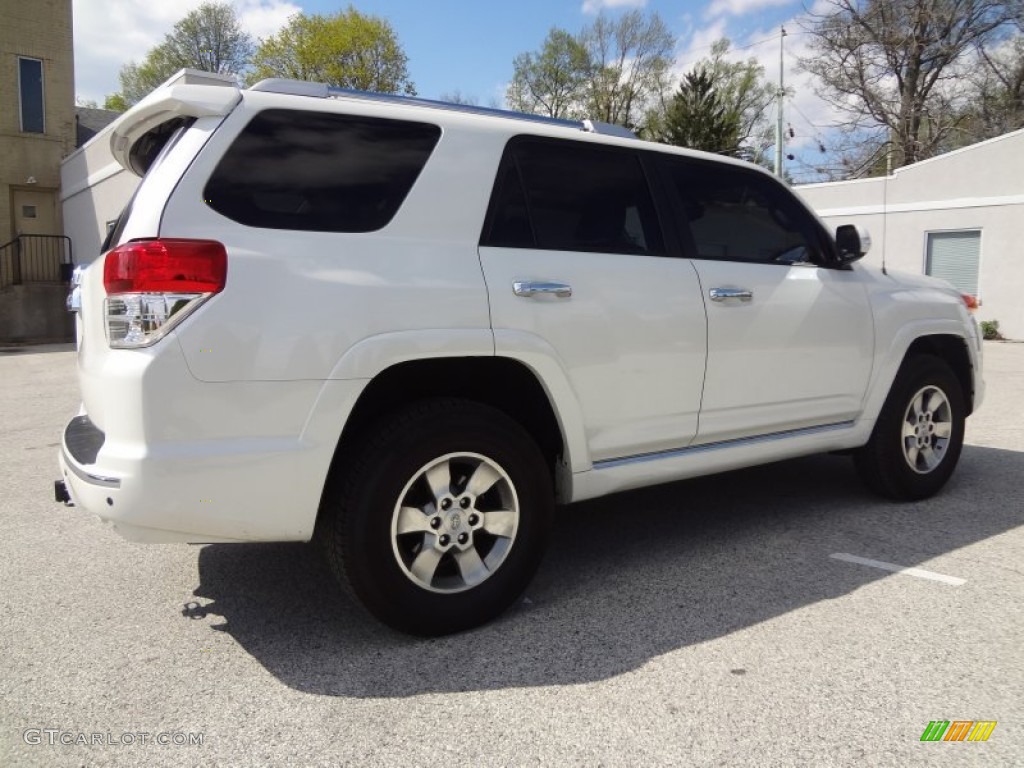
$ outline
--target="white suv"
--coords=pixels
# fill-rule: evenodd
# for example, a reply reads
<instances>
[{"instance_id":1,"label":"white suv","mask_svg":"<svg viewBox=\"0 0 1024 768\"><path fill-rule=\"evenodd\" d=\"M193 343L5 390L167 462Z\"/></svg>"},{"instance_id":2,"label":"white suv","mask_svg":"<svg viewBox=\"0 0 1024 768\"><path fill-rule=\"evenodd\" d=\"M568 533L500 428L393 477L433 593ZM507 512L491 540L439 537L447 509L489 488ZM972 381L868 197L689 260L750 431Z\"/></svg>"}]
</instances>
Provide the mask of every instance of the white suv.
<instances>
[{"instance_id":1,"label":"white suv","mask_svg":"<svg viewBox=\"0 0 1024 768\"><path fill-rule=\"evenodd\" d=\"M429 635L460 630L493 618L521 594L538 565L555 504L822 451L851 451L868 486L892 499L922 499L948 480L960 455L965 418L982 400L981 339L961 297L945 283L919 277L898 277L856 264L868 245L857 229L842 226L834 239L801 201L773 177L748 163L639 141L611 127L269 80L252 87L177 85L158 90L118 120L111 146L121 165L144 177L98 259L81 277L78 356L84 407L64 431L58 491L134 540L156 542L322 541L334 571L374 615L400 630Z\"/></svg>"}]
</instances>

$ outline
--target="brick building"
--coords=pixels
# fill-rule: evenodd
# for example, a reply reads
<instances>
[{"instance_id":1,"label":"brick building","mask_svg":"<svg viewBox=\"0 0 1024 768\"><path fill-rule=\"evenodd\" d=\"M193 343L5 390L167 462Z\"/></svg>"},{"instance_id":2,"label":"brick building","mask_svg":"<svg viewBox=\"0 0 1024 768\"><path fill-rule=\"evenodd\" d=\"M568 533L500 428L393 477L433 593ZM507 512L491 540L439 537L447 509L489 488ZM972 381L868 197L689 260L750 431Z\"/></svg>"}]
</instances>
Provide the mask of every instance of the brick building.
<instances>
[{"instance_id":1,"label":"brick building","mask_svg":"<svg viewBox=\"0 0 1024 768\"><path fill-rule=\"evenodd\" d=\"M72 0L0 0L0 341L66 338L68 325L59 301L64 288L58 283L65 273L60 266L70 260L70 245L63 235L60 201L60 161L74 150L76 142L72 13Z\"/></svg>"}]
</instances>

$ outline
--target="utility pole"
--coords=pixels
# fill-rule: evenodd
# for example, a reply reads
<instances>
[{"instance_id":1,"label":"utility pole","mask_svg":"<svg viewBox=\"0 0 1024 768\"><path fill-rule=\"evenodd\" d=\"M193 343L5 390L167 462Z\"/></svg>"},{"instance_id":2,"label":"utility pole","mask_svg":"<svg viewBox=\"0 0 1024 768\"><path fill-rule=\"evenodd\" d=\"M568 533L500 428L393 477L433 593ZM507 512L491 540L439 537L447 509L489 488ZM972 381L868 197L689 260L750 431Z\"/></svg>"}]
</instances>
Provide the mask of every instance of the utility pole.
<instances>
[{"instance_id":1,"label":"utility pole","mask_svg":"<svg viewBox=\"0 0 1024 768\"><path fill-rule=\"evenodd\" d=\"M783 177L783 153L784 99L784 49L783 44L786 33L784 26L780 26L781 33L780 38L779 77L776 135L776 147L774 172L779 178Z\"/></svg>"}]
</instances>

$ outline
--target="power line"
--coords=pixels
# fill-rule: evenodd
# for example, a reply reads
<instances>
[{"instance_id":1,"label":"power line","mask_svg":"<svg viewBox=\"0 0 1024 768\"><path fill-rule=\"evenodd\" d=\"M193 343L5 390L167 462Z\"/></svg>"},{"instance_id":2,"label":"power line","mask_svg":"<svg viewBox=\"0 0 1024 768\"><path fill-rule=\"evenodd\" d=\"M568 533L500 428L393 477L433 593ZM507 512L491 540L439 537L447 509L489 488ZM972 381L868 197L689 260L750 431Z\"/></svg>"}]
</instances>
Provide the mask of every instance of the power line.
<instances>
[{"instance_id":1,"label":"power line","mask_svg":"<svg viewBox=\"0 0 1024 768\"><path fill-rule=\"evenodd\" d=\"M729 44L729 52L747 50L758 46L777 41L780 37L779 32L771 36L742 45L733 45L733 41L726 37L724 39L728 40ZM710 50L723 38L718 38L720 39L708 45L695 48L688 49L683 53L688 54L699 53ZM806 33L802 30L797 32L787 32L785 37L796 37Z\"/></svg>"}]
</instances>

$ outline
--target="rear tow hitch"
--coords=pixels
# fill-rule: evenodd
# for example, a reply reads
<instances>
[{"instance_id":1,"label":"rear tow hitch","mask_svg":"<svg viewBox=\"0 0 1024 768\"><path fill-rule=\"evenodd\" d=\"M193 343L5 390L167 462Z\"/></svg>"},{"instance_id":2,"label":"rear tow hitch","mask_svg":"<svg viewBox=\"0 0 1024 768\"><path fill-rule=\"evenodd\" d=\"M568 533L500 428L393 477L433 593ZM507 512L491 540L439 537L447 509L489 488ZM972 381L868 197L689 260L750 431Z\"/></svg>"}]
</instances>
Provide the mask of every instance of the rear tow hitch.
<instances>
[{"instance_id":1,"label":"rear tow hitch","mask_svg":"<svg viewBox=\"0 0 1024 768\"><path fill-rule=\"evenodd\" d=\"M55 501L66 505L67 506L74 506L73 502L64 480L56 480L54 483L54 493Z\"/></svg>"}]
</instances>

